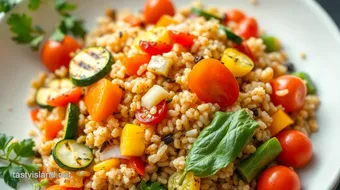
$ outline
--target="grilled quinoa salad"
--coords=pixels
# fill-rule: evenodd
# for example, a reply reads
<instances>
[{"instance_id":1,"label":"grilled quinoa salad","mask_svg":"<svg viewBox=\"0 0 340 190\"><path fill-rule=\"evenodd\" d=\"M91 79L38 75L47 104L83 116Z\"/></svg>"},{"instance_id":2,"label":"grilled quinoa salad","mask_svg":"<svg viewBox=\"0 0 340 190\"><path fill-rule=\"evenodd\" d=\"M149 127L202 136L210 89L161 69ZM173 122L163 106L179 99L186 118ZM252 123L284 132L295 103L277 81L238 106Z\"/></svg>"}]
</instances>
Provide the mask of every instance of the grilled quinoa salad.
<instances>
[{"instance_id":1,"label":"grilled quinoa salad","mask_svg":"<svg viewBox=\"0 0 340 190\"><path fill-rule=\"evenodd\" d=\"M256 19L237 9L219 10L196 4L189 8L177 10L170 0L147 0L141 14L119 13L109 9L104 17L99 18L97 27L87 34L83 44L68 35L61 34L61 40L51 39L44 43L41 54L42 62L50 72L40 74L32 83L32 93L26 103L32 107L31 117L42 135L36 139L34 150L40 155L33 160L42 172L70 173L68 177L41 179L49 182L44 188L49 190L98 189L186 190L229 189L245 190L252 189L301 190L300 178L294 170L305 166L311 159L313 150L309 135L317 131L316 110L320 102L313 81L307 73L294 71L294 65L290 63L277 38L261 31Z\"/></svg>"}]
</instances>

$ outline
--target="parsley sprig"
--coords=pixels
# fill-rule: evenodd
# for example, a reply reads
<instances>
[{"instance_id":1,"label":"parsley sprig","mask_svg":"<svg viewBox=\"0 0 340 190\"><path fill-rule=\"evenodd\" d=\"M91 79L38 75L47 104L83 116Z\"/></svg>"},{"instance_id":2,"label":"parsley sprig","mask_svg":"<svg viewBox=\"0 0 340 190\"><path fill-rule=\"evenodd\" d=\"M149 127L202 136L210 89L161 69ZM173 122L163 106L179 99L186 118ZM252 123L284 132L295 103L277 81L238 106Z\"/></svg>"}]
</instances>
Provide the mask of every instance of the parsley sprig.
<instances>
[{"instance_id":1,"label":"parsley sprig","mask_svg":"<svg viewBox=\"0 0 340 190\"><path fill-rule=\"evenodd\" d=\"M25 139L19 142L15 142L11 143L14 137L1 133L0 134L0 157L1 163L4 163L4 166L0 166L0 177L4 179L5 183L15 189L17 188L19 182L19 178L16 178L15 175L24 172L28 173L37 172L39 169L37 165L27 163L27 159L34 156L33 146L34 148L34 141L31 139ZM33 184L36 182L32 179L30 179Z\"/></svg>"}]
</instances>

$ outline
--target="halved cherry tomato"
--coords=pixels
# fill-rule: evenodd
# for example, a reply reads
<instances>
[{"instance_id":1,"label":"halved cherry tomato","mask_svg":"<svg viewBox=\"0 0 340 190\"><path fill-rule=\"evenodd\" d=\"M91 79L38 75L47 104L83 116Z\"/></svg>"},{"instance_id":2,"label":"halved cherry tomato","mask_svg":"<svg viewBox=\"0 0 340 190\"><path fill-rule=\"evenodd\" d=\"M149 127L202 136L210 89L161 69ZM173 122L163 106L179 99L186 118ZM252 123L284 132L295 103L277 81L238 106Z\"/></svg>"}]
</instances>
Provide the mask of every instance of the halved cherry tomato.
<instances>
[{"instance_id":1,"label":"halved cherry tomato","mask_svg":"<svg viewBox=\"0 0 340 190\"><path fill-rule=\"evenodd\" d=\"M282 150L278 157L278 162L284 165L293 167L294 168L301 168L305 166L310 160L312 156L312 145L311 141L306 135L299 131L295 130L288 130L282 132L277 135L277 138L281 144Z\"/></svg>"},{"instance_id":2,"label":"halved cherry tomato","mask_svg":"<svg viewBox=\"0 0 340 190\"><path fill-rule=\"evenodd\" d=\"M168 44L161 42L152 42L140 40L139 45L142 51L151 55L157 55L169 52L170 51L171 51L173 45L172 44Z\"/></svg>"},{"instance_id":3,"label":"halved cherry tomato","mask_svg":"<svg viewBox=\"0 0 340 190\"><path fill-rule=\"evenodd\" d=\"M79 87L77 87L70 89L70 90L63 93L55 97L52 97L47 100L47 104L51 106L56 106L61 107L65 106L69 103L73 103L77 102L81 98L83 90Z\"/></svg>"},{"instance_id":4,"label":"halved cherry tomato","mask_svg":"<svg viewBox=\"0 0 340 190\"><path fill-rule=\"evenodd\" d=\"M251 59L255 62L255 59L253 54L246 42L247 41L243 41L242 44L238 45L239 44L236 44L235 49L236 49L241 52L245 54Z\"/></svg>"},{"instance_id":5,"label":"halved cherry tomato","mask_svg":"<svg viewBox=\"0 0 340 190\"><path fill-rule=\"evenodd\" d=\"M140 109L136 111L135 116L138 121L144 124L149 125L155 125L162 121L165 117L168 111L167 105L165 100L163 100L156 106L157 110L155 114L151 114L150 111L143 107Z\"/></svg>"},{"instance_id":6,"label":"halved cherry tomato","mask_svg":"<svg viewBox=\"0 0 340 190\"><path fill-rule=\"evenodd\" d=\"M43 126L42 126L45 130L45 139L47 140L51 140L55 138L56 138L57 135L59 131L63 128L62 121L63 120L46 120L43 124Z\"/></svg>"},{"instance_id":7,"label":"halved cherry tomato","mask_svg":"<svg viewBox=\"0 0 340 190\"><path fill-rule=\"evenodd\" d=\"M267 169L263 172L262 173L258 179L257 190L299 190L301 189L301 185L299 177L296 173L296 172L289 168L284 166L274 166Z\"/></svg>"},{"instance_id":8,"label":"halved cherry tomato","mask_svg":"<svg viewBox=\"0 0 340 190\"><path fill-rule=\"evenodd\" d=\"M229 22L227 21L232 21L238 23L244 19L246 18L246 16L244 12L238 9L231 9L227 11L226 14L226 21Z\"/></svg>"},{"instance_id":9,"label":"halved cherry tomato","mask_svg":"<svg viewBox=\"0 0 340 190\"><path fill-rule=\"evenodd\" d=\"M142 25L142 21L137 17L133 15L130 15L126 16L124 19L123 17L123 21L129 24L131 24L129 25L133 27L137 26L141 26Z\"/></svg>"},{"instance_id":10,"label":"halved cherry tomato","mask_svg":"<svg viewBox=\"0 0 340 190\"><path fill-rule=\"evenodd\" d=\"M132 166L139 175L143 176L145 172L144 170L145 170L144 162L142 161L141 157L130 157L129 159Z\"/></svg>"},{"instance_id":11,"label":"halved cherry tomato","mask_svg":"<svg viewBox=\"0 0 340 190\"><path fill-rule=\"evenodd\" d=\"M239 24L236 30L235 31L236 34L243 37L244 39L248 39L252 37L258 37L258 26L256 21L253 17L249 17L242 20Z\"/></svg>"},{"instance_id":12,"label":"halved cherry tomato","mask_svg":"<svg viewBox=\"0 0 340 190\"><path fill-rule=\"evenodd\" d=\"M229 69L225 67L223 63L215 59L208 58L200 61L194 66L193 70L189 73L188 80L188 85L191 90L197 95L199 99L205 102L217 103L222 107L226 107L231 105L235 103L238 98L239 94L239 86L235 78Z\"/></svg>"},{"instance_id":13,"label":"halved cherry tomato","mask_svg":"<svg viewBox=\"0 0 340 190\"><path fill-rule=\"evenodd\" d=\"M169 34L170 38L173 43L177 43L180 44L185 47L191 47L194 43L194 39L197 37L188 33L180 32L178 32L173 30L169 30Z\"/></svg>"},{"instance_id":14,"label":"halved cherry tomato","mask_svg":"<svg viewBox=\"0 0 340 190\"><path fill-rule=\"evenodd\" d=\"M39 120L37 116L37 115L39 111L39 109L33 109L33 111L32 109L30 113L31 119L34 123L35 122Z\"/></svg>"},{"instance_id":15,"label":"halved cherry tomato","mask_svg":"<svg viewBox=\"0 0 340 190\"><path fill-rule=\"evenodd\" d=\"M151 55L149 54L138 54L131 57L127 58L123 61L123 65L124 65L126 69L126 73L129 75L136 75L138 70L140 66L146 63L150 63L149 62L151 58Z\"/></svg>"},{"instance_id":16,"label":"halved cherry tomato","mask_svg":"<svg viewBox=\"0 0 340 190\"><path fill-rule=\"evenodd\" d=\"M64 66L68 68L70 60L71 60L71 53L76 51L76 50L81 48L80 44L73 38L67 35L65 35L62 41L47 40L43 46L41 53L41 59L43 63L48 69L49 71L53 72L57 69L58 69L62 66Z\"/></svg>"},{"instance_id":17,"label":"halved cherry tomato","mask_svg":"<svg viewBox=\"0 0 340 190\"><path fill-rule=\"evenodd\" d=\"M144 18L147 24L156 24L160 17L164 15L168 15L173 16L175 13L175 9L173 3L170 1L172 0L147 0L144 6Z\"/></svg>"},{"instance_id":18,"label":"halved cherry tomato","mask_svg":"<svg viewBox=\"0 0 340 190\"><path fill-rule=\"evenodd\" d=\"M306 86L300 78L293 76L289 75L285 75L277 78L271 81L270 83L272 87L272 91L273 91L271 95L272 102L276 105L281 105L285 108L285 112L292 112L300 109L303 107L305 98L307 93L307 89ZM282 95L276 93L283 90L288 90L288 94Z\"/></svg>"}]
</instances>

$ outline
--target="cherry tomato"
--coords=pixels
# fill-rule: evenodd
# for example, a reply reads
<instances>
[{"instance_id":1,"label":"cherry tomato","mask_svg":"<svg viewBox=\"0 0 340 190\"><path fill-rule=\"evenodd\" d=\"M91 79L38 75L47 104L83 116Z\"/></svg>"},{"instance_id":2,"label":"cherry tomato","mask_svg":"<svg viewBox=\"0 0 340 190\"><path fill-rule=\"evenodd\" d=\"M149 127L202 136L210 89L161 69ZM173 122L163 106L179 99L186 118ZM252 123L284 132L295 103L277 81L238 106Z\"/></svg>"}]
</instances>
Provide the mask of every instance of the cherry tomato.
<instances>
[{"instance_id":1,"label":"cherry tomato","mask_svg":"<svg viewBox=\"0 0 340 190\"><path fill-rule=\"evenodd\" d=\"M270 83L272 87L272 92L271 96L272 102L276 105L282 105L285 109L286 112L292 112L298 110L303 107L305 98L307 93L306 85L303 82L300 78L293 76L289 75L285 75L277 78L271 81ZM283 90L288 90L288 93L284 95L278 93Z\"/></svg>"},{"instance_id":2,"label":"cherry tomato","mask_svg":"<svg viewBox=\"0 0 340 190\"><path fill-rule=\"evenodd\" d=\"M161 42L156 42L142 41L142 39L139 43L139 45L142 51L151 55L157 55L169 52L170 51L171 51L173 45L172 44L168 44Z\"/></svg>"},{"instance_id":3,"label":"cherry tomato","mask_svg":"<svg viewBox=\"0 0 340 190\"><path fill-rule=\"evenodd\" d=\"M144 18L147 24L156 24L159 19L164 15L168 15L173 16L175 13L175 9L173 3L170 1L172 0L147 0L144 6Z\"/></svg>"},{"instance_id":4,"label":"cherry tomato","mask_svg":"<svg viewBox=\"0 0 340 190\"><path fill-rule=\"evenodd\" d=\"M239 44L236 44L235 49L236 49L241 52L245 54L251 59L255 62L255 59L253 54L246 42L247 41L243 41L242 44L238 45Z\"/></svg>"},{"instance_id":5,"label":"cherry tomato","mask_svg":"<svg viewBox=\"0 0 340 190\"><path fill-rule=\"evenodd\" d=\"M301 189L301 185L299 177L296 173L296 172L287 167L283 166L272 166L274 167L267 168L260 176L258 180L257 189L258 190L299 190Z\"/></svg>"},{"instance_id":6,"label":"cherry tomato","mask_svg":"<svg viewBox=\"0 0 340 190\"><path fill-rule=\"evenodd\" d=\"M140 109L136 111L135 116L138 121L144 124L149 125L153 125L157 124L162 121L165 117L168 111L167 105L165 100L164 100L161 102L156 106L157 110L155 114L151 114L150 111L143 107Z\"/></svg>"},{"instance_id":7,"label":"cherry tomato","mask_svg":"<svg viewBox=\"0 0 340 190\"><path fill-rule=\"evenodd\" d=\"M227 11L226 14L226 21L229 22L227 21L232 21L238 23L244 19L246 18L246 16L244 12L238 9L231 9Z\"/></svg>"},{"instance_id":8,"label":"cherry tomato","mask_svg":"<svg viewBox=\"0 0 340 190\"><path fill-rule=\"evenodd\" d=\"M208 58L200 61L194 66L193 70L189 73L188 80L188 85L191 90L197 95L199 99L205 102L217 103L222 107L226 107L231 105L235 103L238 98L239 94L239 86L235 78L229 69L225 67L223 63L215 59Z\"/></svg>"},{"instance_id":9,"label":"cherry tomato","mask_svg":"<svg viewBox=\"0 0 340 190\"><path fill-rule=\"evenodd\" d=\"M61 41L47 40L43 46L41 53L41 59L43 63L48 69L49 71L54 72L54 71L62 66L64 66L68 68L70 60L71 60L71 53L76 51L76 50L81 48L80 44L73 38L69 36L65 35L63 40Z\"/></svg>"},{"instance_id":10,"label":"cherry tomato","mask_svg":"<svg viewBox=\"0 0 340 190\"><path fill-rule=\"evenodd\" d=\"M67 104L71 102L72 103L76 103L81 97L83 92L82 88L78 87L74 88L73 88L68 91L65 92L55 97L52 97L47 100L47 104L51 106L55 106L60 107L66 106Z\"/></svg>"},{"instance_id":11,"label":"cherry tomato","mask_svg":"<svg viewBox=\"0 0 340 190\"><path fill-rule=\"evenodd\" d=\"M185 47L191 47L194 43L194 39L197 37L188 33L180 32L175 31L171 30L170 29L169 34L170 38L173 43L177 43Z\"/></svg>"},{"instance_id":12,"label":"cherry tomato","mask_svg":"<svg viewBox=\"0 0 340 190\"><path fill-rule=\"evenodd\" d=\"M312 144L310 140L306 135L299 131L295 130L289 130L281 132L277 136L277 138L281 144L282 150L277 159L279 163L284 164L282 165L290 166L294 168L301 168L305 166L310 160L312 156Z\"/></svg>"},{"instance_id":13,"label":"cherry tomato","mask_svg":"<svg viewBox=\"0 0 340 190\"><path fill-rule=\"evenodd\" d=\"M130 162L132 166L139 175L143 176L145 172L144 170L145 170L144 162L142 161L141 157L130 157L129 160L130 158Z\"/></svg>"},{"instance_id":14,"label":"cherry tomato","mask_svg":"<svg viewBox=\"0 0 340 190\"><path fill-rule=\"evenodd\" d=\"M39 111L39 109L33 109L33 111L32 109L30 113L31 119L34 123L35 122L39 120L37 116L37 115Z\"/></svg>"},{"instance_id":15,"label":"cherry tomato","mask_svg":"<svg viewBox=\"0 0 340 190\"><path fill-rule=\"evenodd\" d=\"M248 39L252 37L258 37L258 26L256 20L252 17L248 17L250 18L246 18L241 21L235 31L236 34L243 37L244 39Z\"/></svg>"}]
</instances>

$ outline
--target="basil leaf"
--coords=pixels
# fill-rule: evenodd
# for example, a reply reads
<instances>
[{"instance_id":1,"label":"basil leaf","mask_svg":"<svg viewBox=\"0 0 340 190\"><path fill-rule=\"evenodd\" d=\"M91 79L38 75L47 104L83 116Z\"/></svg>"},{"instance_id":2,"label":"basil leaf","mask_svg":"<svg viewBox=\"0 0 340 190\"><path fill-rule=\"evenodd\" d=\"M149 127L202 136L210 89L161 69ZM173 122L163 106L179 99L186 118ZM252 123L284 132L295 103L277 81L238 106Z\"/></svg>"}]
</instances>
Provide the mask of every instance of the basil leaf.
<instances>
[{"instance_id":1,"label":"basil leaf","mask_svg":"<svg viewBox=\"0 0 340 190\"><path fill-rule=\"evenodd\" d=\"M216 112L213 120L210 125L203 130L202 131L190 150L186 160L186 165L184 173L182 177L184 179L187 172L192 172L199 177L207 177L215 174L219 170L227 166L230 162L234 161L252 137L255 130L258 126L257 122L252 119L245 110L242 109L232 113L230 112L227 113L223 112Z\"/></svg>"},{"instance_id":2,"label":"basil leaf","mask_svg":"<svg viewBox=\"0 0 340 190\"><path fill-rule=\"evenodd\" d=\"M151 181L147 182L143 181L140 183L141 189L142 190L166 190L164 186L158 182L149 182Z\"/></svg>"}]
</instances>

